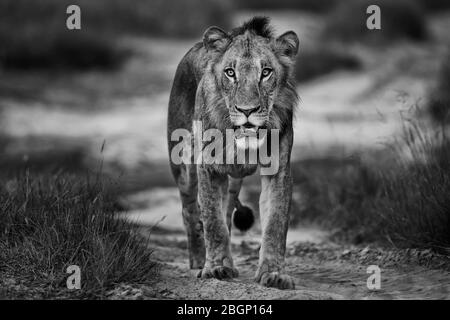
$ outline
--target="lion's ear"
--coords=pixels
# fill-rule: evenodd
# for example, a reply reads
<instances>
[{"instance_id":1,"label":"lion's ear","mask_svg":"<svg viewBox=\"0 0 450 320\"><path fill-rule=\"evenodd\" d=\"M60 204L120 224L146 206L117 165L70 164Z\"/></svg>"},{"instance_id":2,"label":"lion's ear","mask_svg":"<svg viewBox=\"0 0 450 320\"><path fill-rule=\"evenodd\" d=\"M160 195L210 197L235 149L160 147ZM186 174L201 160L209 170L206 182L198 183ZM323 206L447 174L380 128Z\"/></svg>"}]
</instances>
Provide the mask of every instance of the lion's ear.
<instances>
[{"instance_id":1,"label":"lion's ear","mask_svg":"<svg viewBox=\"0 0 450 320\"><path fill-rule=\"evenodd\" d=\"M292 59L297 55L299 47L299 41L298 37L296 33L292 31L289 31L285 33L278 37L276 41L277 47L282 53Z\"/></svg>"},{"instance_id":2,"label":"lion's ear","mask_svg":"<svg viewBox=\"0 0 450 320\"><path fill-rule=\"evenodd\" d=\"M215 50L219 51L225 48L228 44L230 40L229 36L226 32L219 28L214 26L209 28L205 31L205 32L203 36L203 42L205 47L208 51L211 50Z\"/></svg>"}]
</instances>

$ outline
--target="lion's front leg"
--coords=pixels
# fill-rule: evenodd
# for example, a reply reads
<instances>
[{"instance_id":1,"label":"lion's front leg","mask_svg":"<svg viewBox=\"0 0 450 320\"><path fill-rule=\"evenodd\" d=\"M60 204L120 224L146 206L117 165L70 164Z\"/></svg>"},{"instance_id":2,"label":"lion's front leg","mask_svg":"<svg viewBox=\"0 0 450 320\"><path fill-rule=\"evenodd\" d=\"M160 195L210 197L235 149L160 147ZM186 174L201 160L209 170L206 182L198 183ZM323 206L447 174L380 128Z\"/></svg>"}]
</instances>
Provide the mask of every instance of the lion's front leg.
<instances>
[{"instance_id":1,"label":"lion's front leg","mask_svg":"<svg viewBox=\"0 0 450 320\"><path fill-rule=\"evenodd\" d=\"M289 220L289 212L292 196L292 180L290 168L290 158L293 134L291 129L281 138L279 151L277 156L279 161L278 171L272 175L261 175L261 180L260 213L263 233L258 266L256 274L256 281L265 286L283 289L293 289L295 286L293 279L284 273L284 262L285 258L286 242Z\"/></svg>"},{"instance_id":2,"label":"lion's front leg","mask_svg":"<svg viewBox=\"0 0 450 320\"><path fill-rule=\"evenodd\" d=\"M284 265L287 233L289 220L289 210L292 192L292 179L288 168L271 177L267 176L262 176L262 190L260 202L260 208L263 232L258 267L255 280L266 287L275 287L281 289L293 289L295 286L293 279L284 273Z\"/></svg>"},{"instance_id":3,"label":"lion's front leg","mask_svg":"<svg viewBox=\"0 0 450 320\"><path fill-rule=\"evenodd\" d=\"M231 254L230 238L222 210L222 202L224 199L228 181L227 177L219 176L210 172L205 167L199 167L198 173L199 191L199 201L201 213L201 218L203 222L206 251L206 260L204 268L199 273L199 277L204 278L211 278L224 279L237 277L238 273L234 266Z\"/></svg>"}]
</instances>

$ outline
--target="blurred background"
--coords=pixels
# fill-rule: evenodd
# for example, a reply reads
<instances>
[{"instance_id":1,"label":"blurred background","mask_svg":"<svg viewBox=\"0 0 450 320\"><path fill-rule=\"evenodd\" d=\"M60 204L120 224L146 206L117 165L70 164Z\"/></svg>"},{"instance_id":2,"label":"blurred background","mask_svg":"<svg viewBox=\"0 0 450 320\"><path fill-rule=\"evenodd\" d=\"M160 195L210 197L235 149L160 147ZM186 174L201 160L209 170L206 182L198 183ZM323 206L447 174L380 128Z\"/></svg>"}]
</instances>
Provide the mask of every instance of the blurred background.
<instances>
[{"instance_id":1,"label":"blurred background","mask_svg":"<svg viewBox=\"0 0 450 320\"><path fill-rule=\"evenodd\" d=\"M101 174L115 183L115 206L140 224L153 227L155 235L182 237L181 202L169 171L166 143L166 113L171 84L177 64L190 47L201 39L204 30L213 24L228 30L255 15L269 15L278 34L290 30L297 32L301 44L295 73L301 101L295 122L295 143L292 160L295 183L289 240L321 241L325 237L357 244L375 242L446 250L450 247L449 146L446 136L450 105L450 58L450 2L446 0L353 0L349 1L277 0L204 1L196 0L0 0L0 180L6 197L17 192L21 174L58 178L63 172L82 178L90 174ZM256 176L246 180L241 199L256 211L260 185ZM367 30L366 7L375 3L381 7L381 30ZM81 7L81 30L68 30L66 9L71 3ZM236 233L237 239L257 236L260 228L257 223L247 234Z\"/></svg>"}]
</instances>

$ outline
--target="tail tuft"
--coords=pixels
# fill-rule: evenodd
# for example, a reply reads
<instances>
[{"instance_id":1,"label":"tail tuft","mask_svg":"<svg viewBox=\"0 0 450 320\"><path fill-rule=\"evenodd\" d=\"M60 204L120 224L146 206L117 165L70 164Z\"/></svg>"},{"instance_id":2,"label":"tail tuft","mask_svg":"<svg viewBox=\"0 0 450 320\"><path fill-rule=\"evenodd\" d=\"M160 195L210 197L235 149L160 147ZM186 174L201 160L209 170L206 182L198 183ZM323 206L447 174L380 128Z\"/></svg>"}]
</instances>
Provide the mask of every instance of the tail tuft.
<instances>
[{"instance_id":1,"label":"tail tuft","mask_svg":"<svg viewBox=\"0 0 450 320\"><path fill-rule=\"evenodd\" d=\"M244 206L239 203L234 211L232 219L233 219L233 223L235 227L242 231L242 232L247 231L251 228L255 220L254 215L252 209L246 206Z\"/></svg>"}]
</instances>

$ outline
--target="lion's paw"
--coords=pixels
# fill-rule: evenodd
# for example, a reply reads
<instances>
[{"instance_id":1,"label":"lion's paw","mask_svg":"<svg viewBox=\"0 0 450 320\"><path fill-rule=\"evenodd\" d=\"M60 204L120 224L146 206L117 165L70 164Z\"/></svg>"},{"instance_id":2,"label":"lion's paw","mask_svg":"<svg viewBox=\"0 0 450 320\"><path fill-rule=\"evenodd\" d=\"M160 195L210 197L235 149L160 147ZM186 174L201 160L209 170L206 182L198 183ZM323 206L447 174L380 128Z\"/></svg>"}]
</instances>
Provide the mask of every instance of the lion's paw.
<instances>
[{"instance_id":1,"label":"lion's paw","mask_svg":"<svg viewBox=\"0 0 450 320\"><path fill-rule=\"evenodd\" d=\"M233 278L238 277L239 274L236 268L232 267L222 266L214 266L216 267L206 268L200 270L197 276L198 278L207 279L211 278L215 278L219 280L229 279Z\"/></svg>"},{"instance_id":2,"label":"lion's paw","mask_svg":"<svg viewBox=\"0 0 450 320\"><path fill-rule=\"evenodd\" d=\"M276 271L274 272L265 272L256 277L256 281L261 285L265 286L266 287L272 287L280 289L295 289L295 284L293 278L288 275L284 274L280 274L280 273Z\"/></svg>"}]
</instances>

